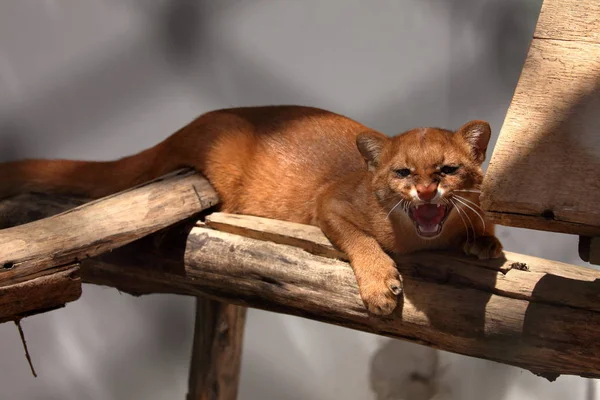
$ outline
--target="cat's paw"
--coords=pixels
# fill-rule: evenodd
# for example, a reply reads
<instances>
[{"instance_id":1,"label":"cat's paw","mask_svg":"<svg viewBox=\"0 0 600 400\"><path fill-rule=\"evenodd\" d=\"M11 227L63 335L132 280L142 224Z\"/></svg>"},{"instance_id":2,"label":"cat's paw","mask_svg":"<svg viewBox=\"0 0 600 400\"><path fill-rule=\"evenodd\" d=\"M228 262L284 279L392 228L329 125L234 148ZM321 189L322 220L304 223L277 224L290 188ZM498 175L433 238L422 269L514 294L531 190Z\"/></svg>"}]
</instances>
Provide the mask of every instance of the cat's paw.
<instances>
[{"instance_id":1,"label":"cat's paw","mask_svg":"<svg viewBox=\"0 0 600 400\"><path fill-rule=\"evenodd\" d=\"M390 260L389 262L383 262L377 263L364 271L366 274L361 274L361 279L359 279L359 289L362 300L370 313L377 315L390 315L397 306L397 296L402 293L403 286L401 277L394 262Z\"/></svg>"},{"instance_id":2,"label":"cat's paw","mask_svg":"<svg viewBox=\"0 0 600 400\"><path fill-rule=\"evenodd\" d=\"M480 259L492 259L501 257L502 253L503 247L499 240L494 236L478 236L475 240L466 242L463 248L464 252L468 255L476 256Z\"/></svg>"}]
</instances>

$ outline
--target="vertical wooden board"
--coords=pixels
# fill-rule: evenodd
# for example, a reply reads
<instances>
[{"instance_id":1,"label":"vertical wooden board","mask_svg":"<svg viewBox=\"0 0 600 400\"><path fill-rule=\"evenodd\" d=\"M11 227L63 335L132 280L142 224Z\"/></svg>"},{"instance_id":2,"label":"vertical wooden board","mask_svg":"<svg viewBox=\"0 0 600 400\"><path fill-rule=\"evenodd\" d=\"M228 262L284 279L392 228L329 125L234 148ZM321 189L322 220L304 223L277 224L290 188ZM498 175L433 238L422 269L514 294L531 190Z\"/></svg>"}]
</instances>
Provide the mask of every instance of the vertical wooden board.
<instances>
[{"instance_id":1,"label":"vertical wooden board","mask_svg":"<svg viewBox=\"0 0 600 400\"><path fill-rule=\"evenodd\" d=\"M492 219L502 224L588 235L600 235L600 208L597 203L600 189L600 84L600 44L565 41L534 39L492 157L483 187L482 206ZM556 224L548 224L548 220L554 220Z\"/></svg>"},{"instance_id":2,"label":"vertical wooden board","mask_svg":"<svg viewBox=\"0 0 600 400\"><path fill-rule=\"evenodd\" d=\"M600 43L600 1L596 0L544 0L534 37L539 38L582 41Z\"/></svg>"}]
</instances>

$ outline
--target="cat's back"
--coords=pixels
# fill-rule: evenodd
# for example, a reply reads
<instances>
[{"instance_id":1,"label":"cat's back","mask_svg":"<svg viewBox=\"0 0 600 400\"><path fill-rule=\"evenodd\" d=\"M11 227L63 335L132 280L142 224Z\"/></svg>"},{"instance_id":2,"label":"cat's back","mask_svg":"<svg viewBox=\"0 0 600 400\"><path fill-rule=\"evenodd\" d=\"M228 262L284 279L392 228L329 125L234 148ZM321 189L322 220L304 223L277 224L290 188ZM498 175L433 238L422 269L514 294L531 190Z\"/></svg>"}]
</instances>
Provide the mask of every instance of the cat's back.
<instances>
[{"instance_id":1,"label":"cat's back","mask_svg":"<svg viewBox=\"0 0 600 400\"><path fill-rule=\"evenodd\" d=\"M315 199L326 186L351 174L366 170L364 162L356 146L356 136L368 128L357 122L338 114L316 108L295 106L269 106L232 109L216 111L218 118L227 118L229 130L219 134L212 147L207 168L206 175L222 196L224 210L306 223L314 223Z\"/></svg>"}]
</instances>

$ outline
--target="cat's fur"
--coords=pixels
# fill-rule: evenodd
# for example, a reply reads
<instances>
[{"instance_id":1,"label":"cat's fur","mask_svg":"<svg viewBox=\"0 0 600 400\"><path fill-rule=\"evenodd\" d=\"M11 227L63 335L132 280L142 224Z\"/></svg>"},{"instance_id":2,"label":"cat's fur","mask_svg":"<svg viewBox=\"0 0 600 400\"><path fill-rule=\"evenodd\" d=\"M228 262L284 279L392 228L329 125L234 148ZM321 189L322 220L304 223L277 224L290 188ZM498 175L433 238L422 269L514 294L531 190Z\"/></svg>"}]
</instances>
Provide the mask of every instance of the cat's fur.
<instances>
[{"instance_id":1,"label":"cat's fur","mask_svg":"<svg viewBox=\"0 0 600 400\"><path fill-rule=\"evenodd\" d=\"M260 216L319 226L335 245L348 255L356 276L363 301L373 314L390 314L395 307L402 287L401 278L393 260L386 252L402 254L427 249L463 249L468 253L484 258L500 256L502 247L493 234L493 226L478 216L478 192L483 176L481 168L490 134L490 125L481 121L471 121L455 132L436 128L415 129L391 138L335 113L313 108L294 106L270 106L219 110L204 114L156 146L135 155L109 162L95 162L60 160L29 160L0 164L0 197L32 190L81 195L97 198L122 190L182 167L193 167L208 178L220 196L222 211Z\"/></svg>"}]
</instances>

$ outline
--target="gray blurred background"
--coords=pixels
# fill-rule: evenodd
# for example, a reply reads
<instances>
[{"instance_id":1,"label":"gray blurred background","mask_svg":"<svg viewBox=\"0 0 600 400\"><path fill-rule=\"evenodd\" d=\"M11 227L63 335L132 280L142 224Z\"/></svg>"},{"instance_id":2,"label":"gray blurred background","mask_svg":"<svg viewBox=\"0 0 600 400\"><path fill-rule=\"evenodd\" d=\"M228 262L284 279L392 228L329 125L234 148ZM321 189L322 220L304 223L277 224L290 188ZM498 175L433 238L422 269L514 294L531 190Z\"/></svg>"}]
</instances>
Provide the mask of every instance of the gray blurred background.
<instances>
[{"instance_id":1,"label":"gray blurred background","mask_svg":"<svg viewBox=\"0 0 600 400\"><path fill-rule=\"evenodd\" d=\"M496 139L520 73L542 0L306 0L302 1L230 0L1 0L0 5L0 161L28 157L108 160L130 154L155 144L203 112L230 106L277 104L301 104L331 109L391 135L418 126L440 126L454 129L473 118L489 120ZM279 399L412 399L599 399L594 381L566 376L551 384L517 368L431 350L423 347L292 317L250 310L244 346L240 400ZM11 323L0 326L0 399L38 400L185 399L193 327L194 299L163 295L134 298L111 289L85 285L82 298L63 309L22 321L39 378L31 377L16 329ZM501 228L498 233L508 250L579 264L576 237L515 229ZM411 382L410 375L416 372L429 378L428 384Z\"/></svg>"}]
</instances>

